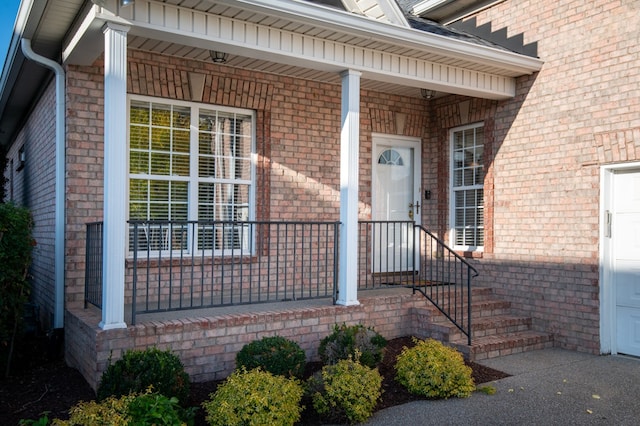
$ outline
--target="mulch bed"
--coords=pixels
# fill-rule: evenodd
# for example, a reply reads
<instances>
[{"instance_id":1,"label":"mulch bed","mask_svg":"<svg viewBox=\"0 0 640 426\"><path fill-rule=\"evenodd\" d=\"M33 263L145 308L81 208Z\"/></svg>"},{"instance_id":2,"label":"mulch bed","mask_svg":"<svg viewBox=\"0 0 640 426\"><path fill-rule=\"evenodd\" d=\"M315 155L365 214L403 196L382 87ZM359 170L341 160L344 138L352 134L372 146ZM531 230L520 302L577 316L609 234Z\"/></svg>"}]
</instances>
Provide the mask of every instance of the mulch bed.
<instances>
[{"instance_id":1,"label":"mulch bed","mask_svg":"<svg viewBox=\"0 0 640 426\"><path fill-rule=\"evenodd\" d=\"M49 418L68 419L68 409L80 401L87 401L95 398L95 394L78 371L69 367L60 359L43 350L38 350L36 346L29 346L26 353L20 353L12 377L0 379L0 425L16 425L20 419L38 419L43 412L49 412ZM378 369L383 377L383 393L376 410L423 399L411 394L393 379L395 375L394 366L396 357L405 346L409 347L414 346L410 336L390 340L385 352L385 357ZM214 392L220 381L191 384L191 392L189 406L198 406ZM505 373L472 362L468 363L472 369L475 383L480 384L507 377ZM304 413L300 425L320 425L324 423L308 408ZM321 368L320 363L307 363L307 376ZM200 408L196 420L196 426L205 425L204 412Z\"/></svg>"}]
</instances>

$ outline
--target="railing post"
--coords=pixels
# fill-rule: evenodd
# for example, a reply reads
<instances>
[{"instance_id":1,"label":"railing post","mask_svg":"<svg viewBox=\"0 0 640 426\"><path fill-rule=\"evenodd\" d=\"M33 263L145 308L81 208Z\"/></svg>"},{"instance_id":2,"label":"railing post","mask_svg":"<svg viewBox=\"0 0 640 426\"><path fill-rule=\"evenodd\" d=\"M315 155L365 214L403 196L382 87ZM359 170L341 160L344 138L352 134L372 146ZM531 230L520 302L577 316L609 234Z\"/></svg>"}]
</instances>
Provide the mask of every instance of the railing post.
<instances>
[{"instance_id":1,"label":"railing post","mask_svg":"<svg viewBox=\"0 0 640 426\"><path fill-rule=\"evenodd\" d=\"M138 225L139 225L136 221L133 225L134 229L133 242L133 266L132 289L132 325L136 325L136 318L137 306L136 302L137 296L137 265L139 245L138 232Z\"/></svg>"},{"instance_id":2,"label":"railing post","mask_svg":"<svg viewBox=\"0 0 640 426\"><path fill-rule=\"evenodd\" d=\"M472 301L471 299L472 295L471 288L471 270L467 267L467 319L468 321L467 325L468 335L467 333L468 341L468 345L471 346L471 342L472 338L471 336L472 332L471 323L472 322L471 317L471 305Z\"/></svg>"}]
</instances>

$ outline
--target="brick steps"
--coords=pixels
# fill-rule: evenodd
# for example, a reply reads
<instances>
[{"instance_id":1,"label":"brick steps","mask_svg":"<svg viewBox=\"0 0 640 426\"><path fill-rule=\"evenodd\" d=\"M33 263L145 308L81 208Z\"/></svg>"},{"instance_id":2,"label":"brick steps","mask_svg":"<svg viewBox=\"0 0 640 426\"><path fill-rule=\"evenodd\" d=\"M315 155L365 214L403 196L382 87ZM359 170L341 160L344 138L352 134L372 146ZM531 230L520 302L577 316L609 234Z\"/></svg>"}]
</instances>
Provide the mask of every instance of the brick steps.
<instances>
[{"instance_id":1,"label":"brick steps","mask_svg":"<svg viewBox=\"0 0 640 426\"><path fill-rule=\"evenodd\" d=\"M429 337L439 340L456 348L469 360L474 361L527 351L541 349L553 346L553 335L533 330L531 318L513 314L510 302L501 300L495 296L490 288L473 289L472 296L472 346L467 345L467 337L431 304L415 311L416 318L422 325L424 337Z\"/></svg>"}]
</instances>

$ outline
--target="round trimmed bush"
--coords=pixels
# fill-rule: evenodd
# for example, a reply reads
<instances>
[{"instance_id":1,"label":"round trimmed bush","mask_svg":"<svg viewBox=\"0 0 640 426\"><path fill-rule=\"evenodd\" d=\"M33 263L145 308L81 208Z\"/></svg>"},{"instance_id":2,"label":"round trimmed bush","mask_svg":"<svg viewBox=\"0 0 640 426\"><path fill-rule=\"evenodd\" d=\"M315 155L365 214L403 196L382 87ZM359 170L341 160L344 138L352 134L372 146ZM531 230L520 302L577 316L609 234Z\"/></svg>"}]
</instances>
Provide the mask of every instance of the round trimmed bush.
<instances>
[{"instance_id":1,"label":"round trimmed bush","mask_svg":"<svg viewBox=\"0 0 640 426\"><path fill-rule=\"evenodd\" d=\"M349 326L343 324L339 326L336 324L332 333L320 341L318 353L323 363L329 365L336 364L338 361L356 357L356 351L358 354L358 361L362 364L372 368L382 361L385 348L387 344L386 339L379 334L372 328L364 326L360 324Z\"/></svg>"},{"instance_id":2,"label":"round trimmed bush","mask_svg":"<svg viewBox=\"0 0 640 426\"><path fill-rule=\"evenodd\" d=\"M337 364L324 366L321 372L317 373L309 379L307 383L313 406L317 413L331 421L338 422L361 423L370 418L381 395L382 378L377 369L370 368L350 359L338 361Z\"/></svg>"},{"instance_id":3,"label":"round trimmed bush","mask_svg":"<svg viewBox=\"0 0 640 426\"><path fill-rule=\"evenodd\" d=\"M301 377L304 372L306 361L306 356L304 352L297 343L280 336L272 336L263 338L245 345L236 355L236 368L244 367L248 370L260 367L264 370L276 375L281 375L289 377Z\"/></svg>"},{"instance_id":4,"label":"round trimmed bush","mask_svg":"<svg viewBox=\"0 0 640 426\"><path fill-rule=\"evenodd\" d=\"M149 348L142 351L138 350L132 350L125 352L124 356L114 364L110 364L102 376L97 391L97 399L101 400L111 396L118 397L132 393L142 393L151 385L154 391L170 398L175 397L182 403L186 402L189 395L190 381L179 358L169 351L162 351L156 348Z\"/></svg>"},{"instance_id":5,"label":"round trimmed bush","mask_svg":"<svg viewBox=\"0 0 640 426\"><path fill-rule=\"evenodd\" d=\"M475 390L471 368L466 365L460 352L433 339L429 339L422 341L416 340L416 346L409 349L405 347L402 352L397 358L396 367L398 382L405 386L411 393L431 398L467 397Z\"/></svg>"},{"instance_id":6,"label":"round trimmed bush","mask_svg":"<svg viewBox=\"0 0 640 426\"><path fill-rule=\"evenodd\" d=\"M211 425L241 426L283 425L281 426L293 425L300 419L302 408L300 404L303 393L302 387L296 379L272 374L259 368L247 371L243 368L234 372L218 388L202 405L206 412L206 421Z\"/></svg>"}]
</instances>

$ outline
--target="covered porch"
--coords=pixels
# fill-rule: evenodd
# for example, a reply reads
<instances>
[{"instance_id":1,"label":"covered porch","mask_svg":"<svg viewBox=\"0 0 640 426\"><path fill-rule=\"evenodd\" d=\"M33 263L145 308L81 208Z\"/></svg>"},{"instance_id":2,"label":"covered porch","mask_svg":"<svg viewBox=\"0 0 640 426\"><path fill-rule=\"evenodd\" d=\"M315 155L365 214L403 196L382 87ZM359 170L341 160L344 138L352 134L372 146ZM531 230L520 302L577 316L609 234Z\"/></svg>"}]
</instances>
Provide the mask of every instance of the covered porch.
<instances>
[{"instance_id":1,"label":"covered porch","mask_svg":"<svg viewBox=\"0 0 640 426\"><path fill-rule=\"evenodd\" d=\"M101 2L86 9L63 51L64 61L79 70L99 64L104 83L103 207L87 230L84 275L86 309L69 304L66 313L67 357L95 384L108 359L127 349L156 345L178 351L195 380L207 380L229 374L235 352L250 340L269 333L295 337L313 358L316 345L336 322L361 322L375 327L388 337L426 333L419 325L436 311L450 317L466 341L471 335L472 266L422 226L423 169L417 161L410 190L411 217L379 217L367 184L374 178L360 174L363 166L369 166L374 131L412 137L411 155L421 156L429 101L422 93L499 100L515 96L516 78L539 69L540 61L454 34L443 35L423 22L420 29L403 20L381 21L309 2L209 1L191 7L189 2L140 0L125 8L116 0ZM184 192L189 199L188 213L182 220L132 217L129 199L122 194L140 174L131 172L130 98L137 102L189 104L230 106L253 118L255 127L245 133L235 130L234 137L251 135L261 145L243 159L254 169L235 181L250 182L241 216L201 219L197 185ZM307 152L295 149L303 138L316 150L329 149L337 154L324 162L337 178L312 187L329 207L309 215L303 208L305 201L285 192L273 196L281 182L303 175L310 182L326 171L298 165ZM375 117L389 126L362 121L363 93L394 94L426 109ZM306 82L313 94L295 93L308 121L293 114L285 119L271 115L289 101L287 81ZM316 115L330 118L323 128L311 126L307 118ZM175 82L167 78L175 65L188 64L190 71L176 71ZM191 139L198 144L198 125L190 122ZM273 155L276 145L280 161L291 160L280 168ZM320 93L330 87L333 99L325 100ZM301 82L297 90L307 91Z\"/></svg>"},{"instance_id":2,"label":"covered porch","mask_svg":"<svg viewBox=\"0 0 640 426\"><path fill-rule=\"evenodd\" d=\"M335 298L335 303L347 306L358 304L358 287L364 276L359 270L359 220L368 216L361 208L360 185L361 91L365 89L421 97L422 90L490 99L505 99L515 95L515 77L536 71L541 64L538 60L480 42L474 38L432 27L426 22L415 23L391 12L375 20L330 7L304 2L274 3L262 0L210 2L190 9L179 2L138 1L128 7L115 0L100 3L88 8L62 53L65 62L82 66L94 63L97 54L104 51L104 186L102 282L110 283L103 287L101 329L126 328L124 307L127 303L125 263L132 241L123 225L130 217L130 207L122 193L129 180L127 144L127 94L136 83L133 69L128 70L128 49L178 56L186 60L224 60L225 65L248 71L269 72L341 86L340 126L336 134L327 136L339 139L339 219L331 252L336 256L326 295ZM192 72L188 77L190 100L202 102L207 76ZM264 216L256 208L246 216L249 221L261 222ZM396 115L396 126L401 134L407 116ZM413 191L421 201L420 170L416 170L417 184Z\"/></svg>"}]
</instances>

